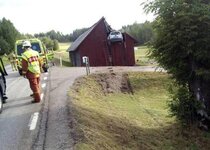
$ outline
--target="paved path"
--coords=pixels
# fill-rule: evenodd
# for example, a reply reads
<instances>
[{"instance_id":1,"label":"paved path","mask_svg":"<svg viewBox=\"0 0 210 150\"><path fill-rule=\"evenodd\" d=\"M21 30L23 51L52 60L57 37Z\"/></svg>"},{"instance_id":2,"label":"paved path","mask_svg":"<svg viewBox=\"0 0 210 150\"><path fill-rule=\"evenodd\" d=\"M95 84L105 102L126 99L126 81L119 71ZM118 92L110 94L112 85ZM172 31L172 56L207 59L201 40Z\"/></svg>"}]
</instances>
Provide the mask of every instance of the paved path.
<instances>
[{"instance_id":1,"label":"paved path","mask_svg":"<svg viewBox=\"0 0 210 150\"><path fill-rule=\"evenodd\" d=\"M85 70L82 68L66 68L52 67L49 73L49 78L47 87L47 91L42 111L42 115L39 134L36 142L33 148L43 150L41 149L58 150L62 150L66 149L71 150L73 146L73 141L71 137L70 131L69 114L67 103L68 99L68 92L69 88L73 83L76 78L80 76L85 75Z\"/></svg>"},{"instance_id":2,"label":"paved path","mask_svg":"<svg viewBox=\"0 0 210 150\"><path fill-rule=\"evenodd\" d=\"M33 143L36 138L37 132L36 128L38 121L39 117L39 112L42 106L42 101L41 103L33 104L31 102L32 98L29 96L32 92L30 89L29 85L28 80L19 75L18 71L14 72L13 72L10 65L6 66L6 68L8 75L7 77L6 75L7 87L7 95L8 97L7 102L3 107L3 111L0 115L0 150L29 150L33 144ZM44 86L45 83L44 79L48 75L44 73L41 79ZM45 89L43 85L42 91L42 98L44 97Z\"/></svg>"}]
</instances>

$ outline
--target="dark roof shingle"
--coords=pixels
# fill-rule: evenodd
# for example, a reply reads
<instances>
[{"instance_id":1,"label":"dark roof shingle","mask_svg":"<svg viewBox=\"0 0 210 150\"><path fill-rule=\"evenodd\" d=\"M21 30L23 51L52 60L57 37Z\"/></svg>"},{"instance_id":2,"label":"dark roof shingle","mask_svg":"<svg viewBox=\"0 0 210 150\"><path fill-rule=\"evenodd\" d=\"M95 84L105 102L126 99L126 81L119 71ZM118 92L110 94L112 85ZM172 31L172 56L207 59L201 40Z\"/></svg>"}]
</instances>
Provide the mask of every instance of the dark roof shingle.
<instances>
[{"instance_id":1,"label":"dark roof shingle","mask_svg":"<svg viewBox=\"0 0 210 150\"><path fill-rule=\"evenodd\" d=\"M84 40L92 31L95 27L101 20L105 20L103 16L100 20L91 27L85 32L78 37L71 45L67 50L67 52L74 51L78 48L78 47Z\"/></svg>"}]
</instances>

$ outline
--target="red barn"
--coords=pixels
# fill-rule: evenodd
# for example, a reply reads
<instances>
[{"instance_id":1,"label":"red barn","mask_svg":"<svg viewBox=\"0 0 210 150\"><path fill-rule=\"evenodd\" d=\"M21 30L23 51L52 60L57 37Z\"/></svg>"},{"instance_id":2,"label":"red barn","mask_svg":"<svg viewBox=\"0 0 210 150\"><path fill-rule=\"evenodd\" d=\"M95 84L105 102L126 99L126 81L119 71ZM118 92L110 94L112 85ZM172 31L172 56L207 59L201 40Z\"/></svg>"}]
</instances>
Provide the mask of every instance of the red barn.
<instances>
[{"instance_id":1,"label":"red barn","mask_svg":"<svg viewBox=\"0 0 210 150\"><path fill-rule=\"evenodd\" d=\"M123 41L121 42L117 42L111 43L107 38L109 34L112 30L111 28L103 17L85 32L76 39L68 49L67 51L69 51L69 56L73 66L81 66L85 65L82 62L82 57L85 56L89 57L89 60L90 66L131 66L135 65L134 46L137 42L136 40L126 33L123 33Z\"/></svg>"}]
</instances>

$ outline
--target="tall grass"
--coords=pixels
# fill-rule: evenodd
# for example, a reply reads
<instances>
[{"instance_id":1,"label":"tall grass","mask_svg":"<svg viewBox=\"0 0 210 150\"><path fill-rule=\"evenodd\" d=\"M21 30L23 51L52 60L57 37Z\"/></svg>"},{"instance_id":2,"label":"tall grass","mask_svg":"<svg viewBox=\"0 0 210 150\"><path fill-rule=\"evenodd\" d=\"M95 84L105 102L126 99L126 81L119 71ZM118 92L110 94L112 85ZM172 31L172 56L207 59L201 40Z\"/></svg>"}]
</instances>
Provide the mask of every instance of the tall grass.
<instances>
[{"instance_id":1,"label":"tall grass","mask_svg":"<svg viewBox=\"0 0 210 150\"><path fill-rule=\"evenodd\" d=\"M167 85L170 81L167 74L161 73L129 73L129 79L134 92L134 94L113 93L104 95L101 86L98 82L99 80L93 76L86 77L78 79L73 88L69 93L72 98L69 105L70 105L75 120L74 128L76 132L74 134L76 141L75 149L82 150L127 150L147 150L152 149L157 150L198 149L210 149L210 135L202 132L195 128L183 132L176 122L174 118L170 118L167 106L168 93L166 89Z\"/></svg>"}]
</instances>

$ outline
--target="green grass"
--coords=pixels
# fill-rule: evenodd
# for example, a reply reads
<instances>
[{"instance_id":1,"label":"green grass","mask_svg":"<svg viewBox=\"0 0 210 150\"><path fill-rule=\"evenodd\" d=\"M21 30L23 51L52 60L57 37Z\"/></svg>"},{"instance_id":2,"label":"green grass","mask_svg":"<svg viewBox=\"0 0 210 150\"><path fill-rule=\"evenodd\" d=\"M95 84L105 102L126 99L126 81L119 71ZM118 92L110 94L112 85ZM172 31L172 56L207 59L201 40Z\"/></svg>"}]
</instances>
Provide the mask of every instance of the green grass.
<instances>
[{"instance_id":1,"label":"green grass","mask_svg":"<svg viewBox=\"0 0 210 150\"><path fill-rule=\"evenodd\" d=\"M62 58L62 65L65 66L71 66L69 59L69 53L65 51L70 47L70 44L72 43L59 43L59 50L55 51L54 54L54 62L58 65L60 65L60 58Z\"/></svg>"},{"instance_id":2,"label":"green grass","mask_svg":"<svg viewBox=\"0 0 210 150\"><path fill-rule=\"evenodd\" d=\"M65 51L70 47L71 43L59 43L59 50L57 51L61 51L64 52Z\"/></svg>"},{"instance_id":3,"label":"green grass","mask_svg":"<svg viewBox=\"0 0 210 150\"><path fill-rule=\"evenodd\" d=\"M1 56L3 62L5 66L10 64L10 63L7 57L5 56Z\"/></svg>"},{"instance_id":4,"label":"green grass","mask_svg":"<svg viewBox=\"0 0 210 150\"><path fill-rule=\"evenodd\" d=\"M145 66L152 65L156 65L156 62L155 64L154 60L148 58L148 50L147 46L139 46L135 51L135 53L136 65Z\"/></svg>"},{"instance_id":5,"label":"green grass","mask_svg":"<svg viewBox=\"0 0 210 150\"><path fill-rule=\"evenodd\" d=\"M74 137L76 140L75 149L80 150L110 150L145 150L149 149L160 150L171 150L184 149L189 150L206 149L210 149L210 138L206 133L202 132L196 128L193 128L186 131L182 131L181 128L174 118L169 117L169 113L167 107L168 94L166 89L168 84L170 81L167 74L161 73L129 73L129 79L134 92L134 94L113 93L105 95L102 91L102 89L95 76L89 76L78 79L73 88L69 93L73 98L70 102L70 106L75 120L74 127L75 132Z\"/></svg>"}]
</instances>

